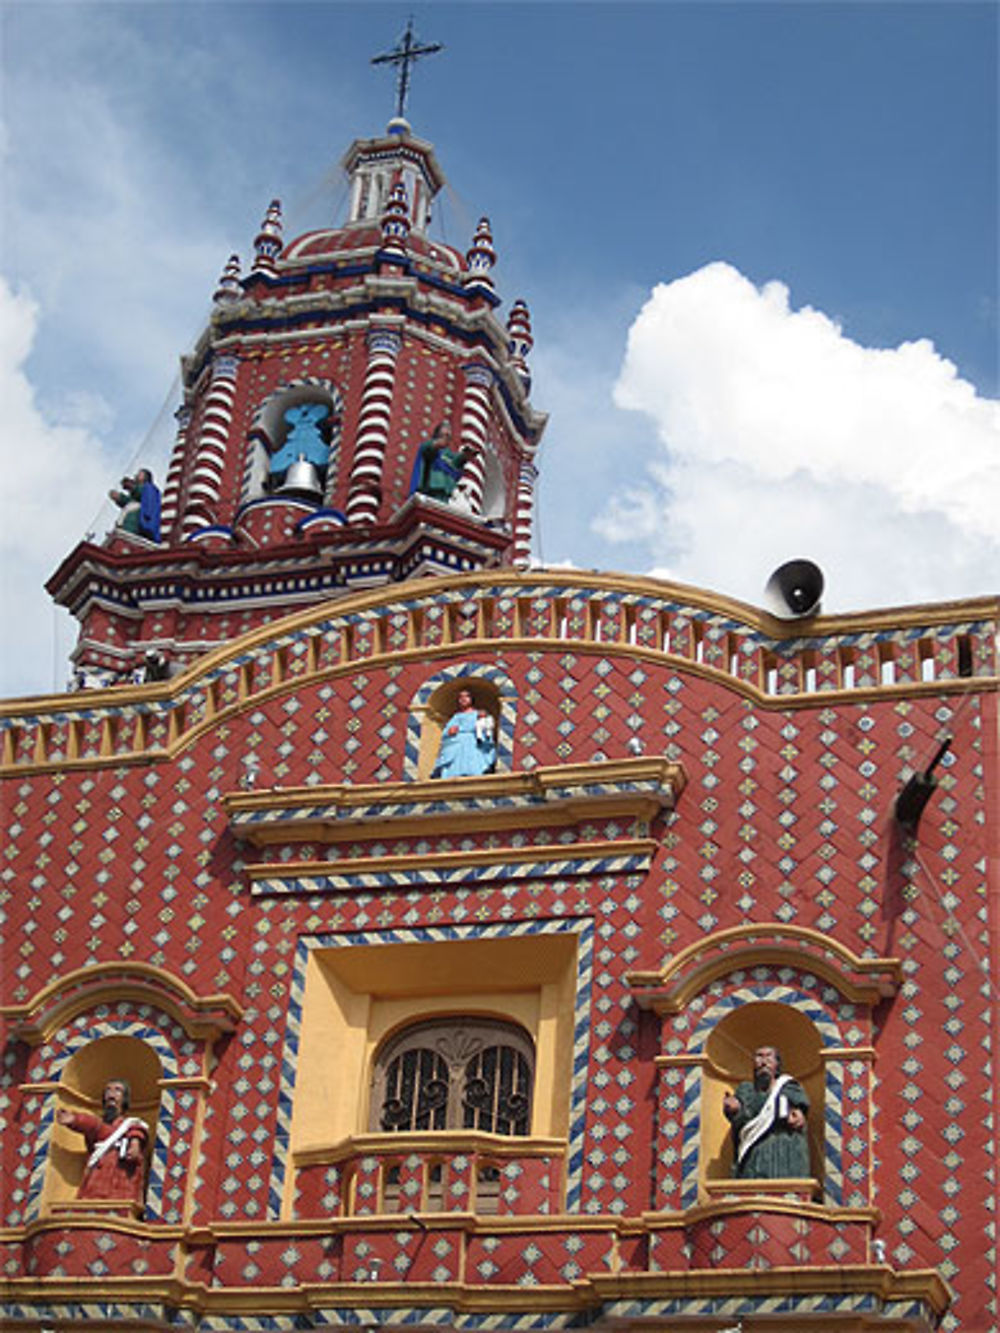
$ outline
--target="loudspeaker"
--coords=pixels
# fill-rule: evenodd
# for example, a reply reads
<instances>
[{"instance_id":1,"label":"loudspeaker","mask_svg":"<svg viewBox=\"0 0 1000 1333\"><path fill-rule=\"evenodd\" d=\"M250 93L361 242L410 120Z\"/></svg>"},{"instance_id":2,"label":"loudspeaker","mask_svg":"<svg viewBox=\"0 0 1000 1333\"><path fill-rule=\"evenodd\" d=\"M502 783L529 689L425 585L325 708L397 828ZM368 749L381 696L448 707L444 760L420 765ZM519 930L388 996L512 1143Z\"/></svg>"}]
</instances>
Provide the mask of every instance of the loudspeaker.
<instances>
[{"instance_id":1,"label":"loudspeaker","mask_svg":"<svg viewBox=\"0 0 1000 1333\"><path fill-rule=\"evenodd\" d=\"M765 588L765 605L772 614L781 619L800 619L818 614L824 586L824 577L819 567L807 559L795 559L782 564L771 576Z\"/></svg>"}]
</instances>

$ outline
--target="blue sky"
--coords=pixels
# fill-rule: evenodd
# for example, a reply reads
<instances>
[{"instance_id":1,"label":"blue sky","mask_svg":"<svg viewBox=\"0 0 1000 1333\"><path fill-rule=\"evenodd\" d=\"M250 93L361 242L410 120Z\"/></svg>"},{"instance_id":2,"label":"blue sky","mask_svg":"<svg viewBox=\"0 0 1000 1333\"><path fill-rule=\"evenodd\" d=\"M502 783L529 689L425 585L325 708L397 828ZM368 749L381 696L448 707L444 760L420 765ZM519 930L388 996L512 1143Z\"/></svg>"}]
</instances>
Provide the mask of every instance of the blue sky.
<instances>
[{"instance_id":1,"label":"blue sky","mask_svg":"<svg viewBox=\"0 0 1000 1333\"><path fill-rule=\"evenodd\" d=\"M996 592L1000 565L997 315L997 7L991 3L469 3L413 6L418 35L447 49L417 66L408 114L416 132L434 142L449 181L436 232L464 249L482 212L493 221L500 297L529 301L536 338L534 404L552 415L542 448L537 550L540 561L659 574L757 602L769 571L783 559L808 554L826 570L830 611ZM3 619L0 695L61 688L74 628L50 610L41 583L84 532L110 525L105 490L137 460L162 468L173 432L168 406L178 359L199 334L222 263L233 249L246 259L268 200L283 199L286 237L343 216L338 161L352 137L380 132L394 107L393 75L368 63L398 39L410 9L395 3L6 3L2 10L3 227L0 254L0 446L4 456Z\"/></svg>"}]
</instances>

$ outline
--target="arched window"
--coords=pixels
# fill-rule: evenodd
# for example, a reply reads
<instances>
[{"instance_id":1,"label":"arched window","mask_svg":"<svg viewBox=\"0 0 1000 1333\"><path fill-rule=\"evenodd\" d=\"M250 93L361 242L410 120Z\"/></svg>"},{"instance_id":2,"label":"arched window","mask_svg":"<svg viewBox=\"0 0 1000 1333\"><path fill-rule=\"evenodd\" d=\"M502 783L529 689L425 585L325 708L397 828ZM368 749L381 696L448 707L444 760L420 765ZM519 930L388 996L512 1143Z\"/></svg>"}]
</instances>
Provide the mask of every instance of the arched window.
<instances>
[{"instance_id":1,"label":"arched window","mask_svg":"<svg viewBox=\"0 0 1000 1333\"><path fill-rule=\"evenodd\" d=\"M490 1019L470 1020L452 1018L415 1024L388 1041L376 1057L370 1123L372 1130L390 1132L466 1129L511 1136L525 1136L530 1133L534 1063L533 1045L525 1032L512 1024Z\"/></svg>"}]
</instances>

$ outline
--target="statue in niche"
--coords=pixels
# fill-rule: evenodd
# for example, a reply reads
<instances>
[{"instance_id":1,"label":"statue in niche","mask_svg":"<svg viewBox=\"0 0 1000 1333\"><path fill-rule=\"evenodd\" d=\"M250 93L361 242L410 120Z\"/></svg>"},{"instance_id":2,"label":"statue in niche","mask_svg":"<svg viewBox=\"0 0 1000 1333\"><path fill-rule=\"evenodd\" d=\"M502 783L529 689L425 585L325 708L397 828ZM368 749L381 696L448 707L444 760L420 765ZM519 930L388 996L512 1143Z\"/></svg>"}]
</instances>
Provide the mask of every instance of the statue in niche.
<instances>
[{"instance_id":1,"label":"statue in niche","mask_svg":"<svg viewBox=\"0 0 1000 1333\"><path fill-rule=\"evenodd\" d=\"M411 484L411 493L419 493L446 504L450 502L467 464L473 457L475 451L467 447L456 450L451 447L451 428L447 422L441 421L429 439L424 441L419 447Z\"/></svg>"},{"instance_id":2,"label":"statue in niche","mask_svg":"<svg viewBox=\"0 0 1000 1333\"><path fill-rule=\"evenodd\" d=\"M758 1048L753 1055L753 1080L740 1083L734 1092L728 1092L723 1099L723 1111L731 1125L734 1141L734 1177L746 1179L806 1178L811 1175L806 1120L809 1104L807 1095L799 1083L782 1072L780 1052L773 1046L766 1045Z\"/></svg>"},{"instance_id":3,"label":"statue in niche","mask_svg":"<svg viewBox=\"0 0 1000 1333\"><path fill-rule=\"evenodd\" d=\"M269 467L272 489L280 486L289 468L298 461L311 464L316 470L317 477L321 480L329 461L329 430L323 428L329 426L330 408L325 403L305 402L289 407L283 414L283 419L289 429L284 443L271 457Z\"/></svg>"},{"instance_id":4,"label":"statue in niche","mask_svg":"<svg viewBox=\"0 0 1000 1333\"><path fill-rule=\"evenodd\" d=\"M144 537L148 540L159 543L161 536L160 524L161 506L161 495L148 468L139 470L134 478L126 477L121 480L121 489L108 491L109 496L122 511L118 518L116 526L122 530Z\"/></svg>"},{"instance_id":5,"label":"statue in niche","mask_svg":"<svg viewBox=\"0 0 1000 1333\"><path fill-rule=\"evenodd\" d=\"M77 1197L88 1200L126 1200L142 1206L143 1198L148 1128L141 1118L127 1115L131 1096L129 1086L123 1079L111 1079L105 1086L102 1097L102 1117L61 1108L56 1115L58 1123L84 1136L89 1153Z\"/></svg>"},{"instance_id":6,"label":"statue in niche","mask_svg":"<svg viewBox=\"0 0 1000 1333\"><path fill-rule=\"evenodd\" d=\"M443 728L438 754L432 774L433 778L447 778L481 775L491 770L496 760L495 729L494 719L487 711L477 708L470 690L464 689L458 694L457 709Z\"/></svg>"}]
</instances>

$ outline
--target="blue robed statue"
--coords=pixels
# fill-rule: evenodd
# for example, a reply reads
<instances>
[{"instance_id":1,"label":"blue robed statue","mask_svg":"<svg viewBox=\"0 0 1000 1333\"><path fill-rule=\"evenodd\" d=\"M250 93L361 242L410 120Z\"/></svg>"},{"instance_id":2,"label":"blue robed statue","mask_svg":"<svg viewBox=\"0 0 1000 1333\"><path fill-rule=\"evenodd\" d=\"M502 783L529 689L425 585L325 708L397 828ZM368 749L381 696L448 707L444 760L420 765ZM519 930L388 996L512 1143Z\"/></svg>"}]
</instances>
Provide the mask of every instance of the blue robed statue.
<instances>
[{"instance_id":1,"label":"blue robed statue","mask_svg":"<svg viewBox=\"0 0 1000 1333\"><path fill-rule=\"evenodd\" d=\"M121 510L116 526L120 529L143 537L150 541L159 543L161 539L161 495L148 468L139 469L135 478L122 478L121 489L111 489L108 494Z\"/></svg>"},{"instance_id":2,"label":"blue robed statue","mask_svg":"<svg viewBox=\"0 0 1000 1333\"><path fill-rule=\"evenodd\" d=\"M445 724L435 765L432 774L433 778L446 778L481 775L491 770L496 760L495 725L493 717L484 710L476 708L471 691L463 688L458 695L456 711Z\"/></svg>"},{"instance_id":3,"label":"blue robed statue","mask_svg":"<svg viewBox=\"0 0 1000 1333\"><path fill-rule=\"evenodd\" d=\"M431 436L419 446L411 478L410 492L424 495L444 503L449 502L468 462L474 457L474 451L467 446L456 450L451 447L451 430L448 422L440 422Z\"/></svg>"}]
</instances>

